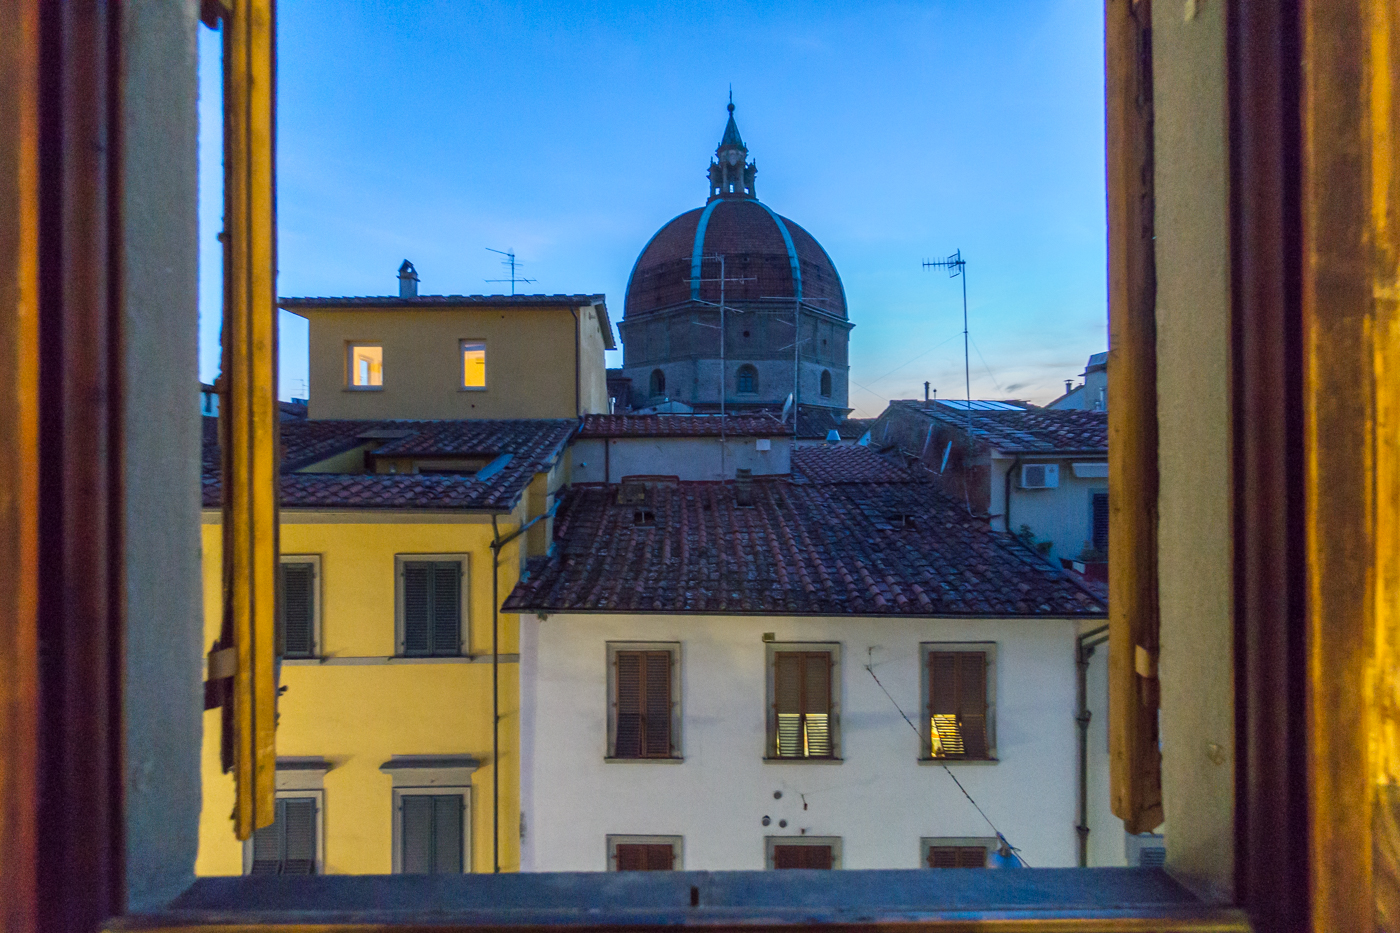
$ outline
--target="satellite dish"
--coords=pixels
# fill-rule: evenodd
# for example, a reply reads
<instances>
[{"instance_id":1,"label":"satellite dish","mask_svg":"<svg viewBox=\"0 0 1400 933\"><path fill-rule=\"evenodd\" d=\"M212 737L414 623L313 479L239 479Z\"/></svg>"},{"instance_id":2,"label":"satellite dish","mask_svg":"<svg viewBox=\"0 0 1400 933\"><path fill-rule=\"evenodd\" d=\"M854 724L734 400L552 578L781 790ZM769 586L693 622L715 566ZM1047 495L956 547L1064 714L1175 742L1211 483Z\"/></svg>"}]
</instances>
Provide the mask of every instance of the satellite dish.
<instances>
[{"instance_id":1,"label":"satellite dish","mask_svg":"<svg viewBox=\"0 0 1400 933\"><path fill-rule=\"evenodd\" d=\"M789 393L782 409L781 421L785 423L789 414L793 407L794 401L794 397L792 393Z\"/></svg>"}]
</instances>

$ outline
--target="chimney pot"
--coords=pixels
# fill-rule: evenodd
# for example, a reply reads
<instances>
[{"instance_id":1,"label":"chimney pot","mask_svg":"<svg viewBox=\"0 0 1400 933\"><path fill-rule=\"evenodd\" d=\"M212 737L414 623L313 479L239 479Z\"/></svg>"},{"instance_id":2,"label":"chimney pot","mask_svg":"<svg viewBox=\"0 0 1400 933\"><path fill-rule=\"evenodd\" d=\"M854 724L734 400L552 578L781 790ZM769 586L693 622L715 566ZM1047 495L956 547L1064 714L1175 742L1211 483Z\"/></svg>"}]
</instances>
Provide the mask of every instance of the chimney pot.
<instances>
[{"instance_id":1,"label":"chimney pot","mask_svg":"<svg viewBox=\"0 0 1400 933\"><path fill-rule=\"evenodd\" d=\"M1072 380L1065 380L1065 394L1069 394L1072 390Z\"/></svg>"},{"instance_id":2,"label":"chimney pot","mask_svg":"<svg viewBox=\"0 0 1400 933\"><path fill-rule=\"evenodd\" d=\"M930 399L930 383L927 381L925 381L924 386L924 399L925 404L926 406Z\"/></svg>"},{"instance_id":3,"label":"chimney pot","mask_svg":"<svg viewBox=\"0 0 1400 933\"><path fill-rule=\"evenodd\" d=\"M399 284L399 297L403 299L417 297L419 278L412 263L405 258L398 271Z\"/></svg>"}]
</instances>

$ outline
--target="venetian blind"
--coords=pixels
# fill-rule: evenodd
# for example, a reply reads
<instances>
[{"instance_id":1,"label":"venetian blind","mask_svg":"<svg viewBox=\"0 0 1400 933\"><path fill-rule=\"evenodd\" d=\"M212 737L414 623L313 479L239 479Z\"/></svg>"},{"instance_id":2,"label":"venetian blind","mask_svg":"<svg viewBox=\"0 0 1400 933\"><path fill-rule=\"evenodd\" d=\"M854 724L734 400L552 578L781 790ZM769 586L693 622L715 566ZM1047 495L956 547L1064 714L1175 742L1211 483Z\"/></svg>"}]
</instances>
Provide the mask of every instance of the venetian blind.
<instances>
[{"instance_id":1,"label":"venetian blind","mask_svg":"<svg viewBox=\"0 0 1400 933\"><path fill-rule=\"evenodd\" d=\"M831 653L827 651L781 651L774 654L774 753L776 757L816 758L833 756L834 750L831 723Z\"/></svg>"}]
</instances>

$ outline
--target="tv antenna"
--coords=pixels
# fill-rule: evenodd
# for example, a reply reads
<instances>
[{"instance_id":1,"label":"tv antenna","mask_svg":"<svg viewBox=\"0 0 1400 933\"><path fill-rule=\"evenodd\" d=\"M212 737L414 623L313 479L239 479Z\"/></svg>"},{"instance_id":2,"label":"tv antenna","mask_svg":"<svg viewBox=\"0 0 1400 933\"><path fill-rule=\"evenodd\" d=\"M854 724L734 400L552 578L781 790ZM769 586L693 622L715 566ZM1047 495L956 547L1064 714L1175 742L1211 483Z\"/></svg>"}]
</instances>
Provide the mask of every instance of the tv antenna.
<instances>
[{"instance_id":1,"label":"tv antenna","mask_svg":"<svg viewBox=\"0 0 1400 933\"><path fill-rule=\"evenodd\" d=\"M725 287L727 283L742 283L756 281L755 277L727 277L725 270L726 256L722 254L706 254L701 257L702 261L719 262L720 274L718 279L701 277L688 279L693 285L709 282L719 282L719 304L696 298L699 303L717 307L719 312L720 362L720 434L721 478L726 474L725 452L725 439L727 416L726 322L726 310L733 310L743 314L743 309L738 308L728 309L725 302Z\"/></svg>"},{"instance_id":2,"label":"tv antenna","mask_svg":"<svg viewBox=\"0 0 1400 933\"><path fill-rule=\"evenodd\" d=\"M515 284L520 283L535 283L535 279L517 276L517 269L525 264L517 259L513 249L503 251L491 248L486 250L508 257L500 263L509 268L509 278L505 279L484 280L489 283L500 283L509 282L511 287L511 295L515 296Z\"/></svg>"},{"instance_id":3,"label":"tv antenna","mask_svg":"<svg viewBox=\"0 0 1400 933\"><path fill-rule=\"evenodd\" d=\"M969 448L972 443L972 411L970 389L970 369L967 300L965 261L958 250L943 260L923 260L923 268L947 268L950 277L961 277L963 300L965 368L966 410L966 418Z\"/></svg>"}]
</instances>

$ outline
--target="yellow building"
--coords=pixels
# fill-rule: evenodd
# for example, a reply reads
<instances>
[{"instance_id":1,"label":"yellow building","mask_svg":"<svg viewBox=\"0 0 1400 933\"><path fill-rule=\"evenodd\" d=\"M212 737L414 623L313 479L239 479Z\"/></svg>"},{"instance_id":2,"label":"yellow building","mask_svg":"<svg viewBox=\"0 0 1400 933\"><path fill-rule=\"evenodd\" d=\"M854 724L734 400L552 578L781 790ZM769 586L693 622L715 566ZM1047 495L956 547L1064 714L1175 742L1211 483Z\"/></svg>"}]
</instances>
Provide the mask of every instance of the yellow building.
<instances>
[{"instance_id":1,"label":"yellow building","mask_svg":"<svg viewBox=\"0 0 1400 933\"><path fill-rule=\"evenodd\" d=\"M308 319L310 352L310 419L570 418L609 411L603 351L616 347L603 295L531 295L507 296L417 295L417 275L406 260L400 274L400 297L283 298L279 306Z\"/></svg>"}]
</instances>

